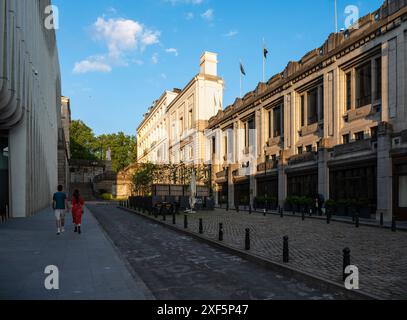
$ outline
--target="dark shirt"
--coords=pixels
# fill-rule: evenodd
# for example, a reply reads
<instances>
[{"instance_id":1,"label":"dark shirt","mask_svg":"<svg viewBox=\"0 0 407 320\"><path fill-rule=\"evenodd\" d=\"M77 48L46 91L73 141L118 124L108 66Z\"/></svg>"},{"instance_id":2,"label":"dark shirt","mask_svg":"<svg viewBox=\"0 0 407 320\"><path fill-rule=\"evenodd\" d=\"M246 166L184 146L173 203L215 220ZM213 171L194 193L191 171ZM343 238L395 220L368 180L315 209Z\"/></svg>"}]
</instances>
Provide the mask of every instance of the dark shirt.
<instances>
[{"instance_id":1,"label":"dark shirt","mask_svg":"<svg viewBox=\"0 0 407 320\"><path fill-rule=\"evenodd\" d=\"M67 198L66 194L62 192L56 192L53 197L53 199L55 202L55 209L63 210L66 209L65 205L65 201Z\"/></svg>"}]
</instances>

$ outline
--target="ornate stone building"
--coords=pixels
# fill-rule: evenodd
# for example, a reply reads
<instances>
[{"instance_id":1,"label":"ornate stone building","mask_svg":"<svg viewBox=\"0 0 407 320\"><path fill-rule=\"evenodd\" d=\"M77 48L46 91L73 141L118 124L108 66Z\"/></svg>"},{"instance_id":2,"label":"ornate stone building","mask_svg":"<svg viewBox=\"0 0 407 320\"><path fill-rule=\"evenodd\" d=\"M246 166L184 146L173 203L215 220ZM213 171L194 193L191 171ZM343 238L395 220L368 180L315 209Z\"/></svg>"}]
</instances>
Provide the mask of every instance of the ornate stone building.
<instances>
[{"instance_id":1,"label":"ornate stone building","mask_svg":"<svg viewBox=\"0 0 407 320\"><path fill-rule=\"evenodd\" d=\"M58 133L61 105L60 72L55 30L45 28L44 22L48 16L45 12L45 8L50 5L50 0L24 1L0 0L0 112L0 216L7 212L13 217L24 217L29 216L41 209L50 205L52 198L52 194L58 185Z\"/></svg>"},{"instance_id":2,"label":"ornate stone building","mask_svg":"<svg viewBox=\"0 0 407 320\"><path fill-rule=\"evenodd\" d=\"M372 216L383 212L386 220L391 220L393 215L400 219L407 219L407 0L388 0L376 11L360 19L359 28L331 34L322 46L308 53L299 61L291 61L282 73L275 75L266 83L260 83L254 91L250 92L210 120L206 133L206 163L212 163L217 194L217 201L226 200L231 207L243 199L252 204L256 196L275 196L282 207L288 196L306 196L314 198L321 194L326 200L358 199L367 202Z\"/></svg>"},{"instance_id":3,"label":"ornate stone building","mask_svg":"<svg viewBox=\"0 0 407 320\"><path fill-rule=\"evenodd\" d=\"M222 110L224 82L217 74L217 54L206 52L202 55L200 62L200 72L182 90L166 91L154 104L149 110L137 131L138 150L139 150L138 162L173 163L202 164L205 157L205 138L204 131L208 124L208 120Z\"/></svg>"}]
</instances>

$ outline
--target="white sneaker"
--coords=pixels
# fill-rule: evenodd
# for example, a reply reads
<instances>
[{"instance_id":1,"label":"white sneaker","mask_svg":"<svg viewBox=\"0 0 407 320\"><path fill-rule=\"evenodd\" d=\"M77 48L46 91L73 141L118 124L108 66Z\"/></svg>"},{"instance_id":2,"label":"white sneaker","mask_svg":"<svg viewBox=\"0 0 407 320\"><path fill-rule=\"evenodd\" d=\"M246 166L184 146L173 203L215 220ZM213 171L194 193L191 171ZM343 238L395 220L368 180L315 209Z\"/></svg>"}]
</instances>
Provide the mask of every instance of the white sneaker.
<instances>
[{"instance_id":1,"label":"white sneaker","mask_svg":"<svg viewBox=\"0 0 407 320\"><path fill-rule=\"evenodd\" d=\"M60 235L61 231L58 227L57 234L58 235Z\"/></svg>"},{"instance_id":2,"label":"white sneaker","mask_svg":"<svg viewBox=\"0 0 407 320\"><path fill-rule=\"evenodd\" d=\"M64 233L65 232L65 228L64 227L61 229L61 233Z\"/></svg>"}]
</instances>

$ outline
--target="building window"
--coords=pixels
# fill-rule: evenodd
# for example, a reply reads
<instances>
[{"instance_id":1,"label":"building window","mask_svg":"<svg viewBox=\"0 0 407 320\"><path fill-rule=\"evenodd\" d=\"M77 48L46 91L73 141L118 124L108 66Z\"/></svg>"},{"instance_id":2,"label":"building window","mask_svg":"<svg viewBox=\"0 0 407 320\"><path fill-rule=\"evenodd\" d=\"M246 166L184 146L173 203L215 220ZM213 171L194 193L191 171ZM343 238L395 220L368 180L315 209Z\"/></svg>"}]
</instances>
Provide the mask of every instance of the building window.
<instances>
[{"instance_id":1,"label":"building window","mask_svg":"<svg viewBox=\"0 0 407 320\"><path fill-rule=\"evenodd\" d=\"M376 101L381 99L382 97L382 62L381 57L375 60L376 64L375 75L376 82L375 83L375 99Z\"/></svg>"},{"instance_id":2,"label":"building window","mask_svg":"<svg viewBox=\"0 0 407 320\"><path fill-rule=\"evenodd\" d=\"M301 127L304 127L305 125L305 97L303 94L301 97Z\"/></svg>"},{"instance_id":3,"label":"building window","mask_svg":"<svg viewBox=\"0 0 407 320\"><path fill-rule=\"evenodd\" d=\"M312 152L312 145L308 145L307 147L306 145L306 152L308 153Z\"/></svg>"},{"instance_id":4,"label":"building window","mask_svg":"<svg viewBox=\"0 0 407 320\"><path fill-rule=\"evenodd\" d=\"M281 105L279 106L274 108L273 111L273 126L274 130L273 135L275 137L280 137L282 132L281 127Z\"/></svg>"},{"instance_id":5,"label":"building window","mask_svg":"<svg viewBox=\"0 0 407 320\"><path fill-rule=\"evenodd\" d=\"M226 135L224 138L224 148L225 156L227 156L228 152L228 140Z\"/></svg>"},{"instance_id":6,"label":"building window","mask_svg":"<svg viewBox=\"0 0 407 320\"><path fill-rule=\"evenodd\" d=\"M359 108L370 104L372 99L372 88L371 62L369 62L356 69L356 107Z\"/></svg>"},{"instance_id":7,"label":"building window","mask_svg":"<svg viewBox=\"0 0 407 320\"><path fill-rule=\"evenodd\" d=\"M216 138L214 137L212 137L212 154L214 155L216 152Z\"/></svg>"},{"instance_id":8,"label":"building window","mask_svg":"<svg viewBox=\"0 0 407 320\"><path fill-rule=\"evenodd\" d=\"M346 74L346 111L347 111L351 110L352 104L352 76L351 72L350 72Z\"/></svg>"},{"instance_id":9,"label":"building window","mask_svg":"<svg viewBox=\"0 0 407 320\"><path fill-rule=\"evenodd\" d=\"M371 139L373 140L377 140L378 134L378 127L376 126L377 127L372 127L371 130Z\"/></svg>"},{"instance_id":10,"label":"building window","mask_svg":"<svg viewBox=\"0 0 407 320\"><path fill-rule=\"evenodd\" d=\"M318 87L316 87L308 92L308 125L315 124L318 120Z\"/></svg>"},{"instance_id":11,"label":"building window","mask_svg":"<svg viewBox=\"0 0 407 320\"><path fill-rule=\"evenodd\" d=\"M303 147L301 146L299 147L298 148L298 155L304 154L303 153Z\"/></svg>"},{"instance_id":12,"label":"building window","mask_svg":"<svg viewBox=\"0 0 407 320\"><path fill-rule=\"evenodd\" d=\"M363 131L355 133L355 140L358 141L364 140L364 132Z\"/></svg>"},{"instance_id":13,"label":"building window","mask_svg":"<svg viewBox=\"0 0 407 320\"><path fill-rule=\"evenodd\" d=\"M271 138L273 137L272 126L273 121L272 118L272 111L269 111L268 114L268 137Z\"/></svg>"},{"instance_id":14,"label":"building window","mask_svg":"<svg viewBox=\"0 0 407 320\"><path fill-rule=\"evenodd\" d=\"M244 123L245 139L245 148L246 148L252 145L252 141L254 136L255 122L253 117L246 122Z\"/></svg>"},{"instance_id":15,"label":"building window","mask_svg":"<svg viewBox=\"0 0 407 320\"><path fill-rule=\"evenodd\" d=\"M343 144L349 144L350 142L350 134L345 134L344 136L343 134L342 141L343 139Z\"/></svg>"},{"instance_id":16,"label":"building window","mask_svg":"<svg viewBox=\"0 0 407 320\"><path fill-rule=\"evenodd\" d=\"M188 114L188 128L191 129L192 129L193 125L193 110L191 109Z\"/></svg>"},{"instance_id":17,"label":"building window","mask_svg":"<svg viewBox=\"0 0 407 320\"><path fill-rule=\"evenodd\" d=\"M180 119L180 135L182 135L184 131L184 119L182 116Z\"/></svg>"}]
</instances>

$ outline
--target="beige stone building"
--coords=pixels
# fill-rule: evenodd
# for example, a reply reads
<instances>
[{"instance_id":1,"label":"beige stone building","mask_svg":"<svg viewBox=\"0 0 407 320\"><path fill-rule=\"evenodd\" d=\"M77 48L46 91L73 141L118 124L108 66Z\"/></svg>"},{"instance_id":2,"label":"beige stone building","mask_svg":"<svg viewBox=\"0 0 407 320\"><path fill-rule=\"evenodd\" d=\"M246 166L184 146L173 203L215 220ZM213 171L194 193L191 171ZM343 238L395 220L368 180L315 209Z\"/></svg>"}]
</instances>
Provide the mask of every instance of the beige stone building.
<instances>
[{"instance_id":1,"label":"beige stone building","mask_svg":"<svg viewBox=\"0 0 407 320\"><path fill-rule=\"evenodd\" d=\"M188 164L194 163L199 164L203 163L205 156L205 138L204 131L208 124L208 120L222 110L224 82L217 74L217 57L216 53L205 52L200 59L200 72L181 90L166 91L153 105L145 116L137 131L138 151L139 149L138 162L167 163L177 164L181 162Z\"/></svg>"},{"instance_id":2,"label":"beige stone building","mask_svg":"<svg viewBox=\"0 0 407 320\"><path fill-rule=\"evenodd\" d=\"M253 204L256 197L265 196L274 196L282 207L288 196L306 196L314 198L318 195L337 201L349 199L363 200L367 205L372 216L383 214L386 220L391 220L393 215L399 219L407 220L407 1L387 0L379 10L360 19L359 28L331 34L322 46L308 53L299 61L290 61L284 71L274 76L266 83L260 83L254 91L250 92L210 120L206 133L206 163L212 163L218 202L227 201L231 207L243 199L248 204Z\"/></svg>"},{"instance_id":3,"label":"beige stone building","mask_svg":"<svg viewBox=\"0 0 407 320\"><path fill-rule=\"evenodd\" d=\"M66 97L61 97L61 104L60 125L58 129L58 184L64 186L65 190L69 192L70 178L69 161L71 157L70 150L70 134L71 116L70 99Z\"/></svg>"}]
</instances>

